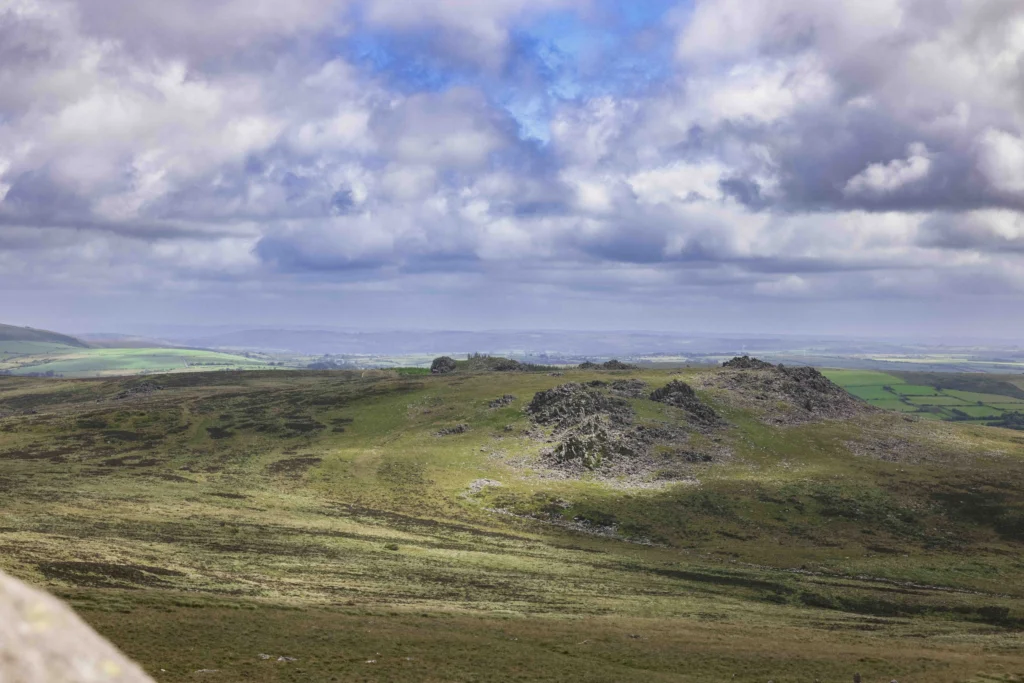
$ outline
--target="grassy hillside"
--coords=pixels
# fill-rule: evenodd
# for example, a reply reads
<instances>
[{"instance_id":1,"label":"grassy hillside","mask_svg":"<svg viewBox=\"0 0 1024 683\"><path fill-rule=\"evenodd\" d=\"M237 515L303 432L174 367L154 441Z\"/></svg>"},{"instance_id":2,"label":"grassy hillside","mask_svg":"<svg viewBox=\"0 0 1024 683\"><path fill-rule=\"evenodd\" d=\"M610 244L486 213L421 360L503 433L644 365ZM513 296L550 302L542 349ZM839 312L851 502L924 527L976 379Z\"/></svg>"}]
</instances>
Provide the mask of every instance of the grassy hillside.
<instances>
[{"instance_id":1,"label":"grassy hillside","mask_svg":"<svg viewBox=\"0 0 1024 683\"><path fill-rule=\"evenodd\" d=\"M0 371L14 376L39 376L44 375L71 378L81 378L177 372L189 372L219 370L266 369L266 361L234 354L192 349L135 348L104 348L76 349L61 347L46 351L42 350L34 343L27 354L21 355L0 351Z\"/></svg>"},{"instance_id":2,"label":"grassy hillside","mask_svg":"<svg viewBox=\"0 0 1024 683\"><path fill-rule=\"evenodd\" d=\"M88 348L88 344L74 337L44 330L0 324L0 343L17 342L28 342L50 344L78 348Z\"/></svg>"},{"instance_id":3,"label":"grassy hillside","mask_svg":"<svg viewBox=\"0 0 1024 683\"><path fill-rule=\"evenodd\" d=\"M1018 432L872 410L807 372L787 376L772 370L473 372L464 369L442 376L405 376L392 372L243 372L169 375L128 380L0 379L0 567L61 594L160 681L212 680L551 681L840 681L859 671L866 681L1024 681L1024 441Z\"/></svg>"}]
</instances>

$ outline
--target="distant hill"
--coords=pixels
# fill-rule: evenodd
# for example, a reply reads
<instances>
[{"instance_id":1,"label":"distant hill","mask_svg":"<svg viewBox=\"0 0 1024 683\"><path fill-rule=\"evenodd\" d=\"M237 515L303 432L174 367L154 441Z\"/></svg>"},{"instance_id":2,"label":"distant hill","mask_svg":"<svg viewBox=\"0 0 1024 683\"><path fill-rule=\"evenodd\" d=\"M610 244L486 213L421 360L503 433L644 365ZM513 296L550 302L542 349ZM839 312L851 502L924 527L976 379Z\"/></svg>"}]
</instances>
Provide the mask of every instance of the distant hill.
<instances>
[{"instance_id":1,"label":"distant hill","mask_svg":"<svg viewBox=\"0 0 1024 683\"><path fill-rule=\"evenodd\" d=\"M178 345L163 340L140 336L117 334L86 334L81 336L81 339L93 348L133 349L138 348L184 348Z\"/></svg>"},{"instance_id":2,"label":"distant hill","mask_svg":"<svg viewBox=\"0 0 1024 683\"><path fill-rule=\"evenodd\" d=\"M57 344L80 348L89 348L89 344L74 337L49 331L32 328L0 324L0 342L41 342Z\"/></svg>"}]
</instances>

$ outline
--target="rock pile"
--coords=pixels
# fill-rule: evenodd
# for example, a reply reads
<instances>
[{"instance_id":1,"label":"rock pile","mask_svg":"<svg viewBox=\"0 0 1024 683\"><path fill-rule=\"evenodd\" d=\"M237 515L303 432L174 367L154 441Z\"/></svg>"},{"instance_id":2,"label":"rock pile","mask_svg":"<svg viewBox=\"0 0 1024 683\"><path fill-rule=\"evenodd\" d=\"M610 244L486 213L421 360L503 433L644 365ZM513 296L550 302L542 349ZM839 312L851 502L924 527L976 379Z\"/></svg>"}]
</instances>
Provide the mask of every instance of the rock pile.
<instances>
[{"instance_id":1,"label":"rock pile","mask_svg":"<svg viewBox=\"0 0 1024 683\"><path fill-rule=\"evenodd\" d=\"M72 681L88 681L96 683L152 683L152 679L88 626L66 606L54 598L0 573L0 680L15 683L62 683Z\"/></svg>"},{"instance_id":2,"label":"rock pile","mask_svg":"<svg viewBox=\"0 0 1024 683\"><path fill-rule=\"evenodd\" d=\"M463 434L469 431L468 425L464 424L460 424L443 428L435 434L440 437Z\"/></svg>"},{"instance_id":3,"label":"rock pile","mask_svg":"<svg viewBox=\"0 0 1024 683\"><path fill-rule=\"evenodd\" d=\"M554 427L555 436L559 439L551 454L556 463L594 470L615 456L635 456L643 447L628 432L633 419L633 410L626 401L609 395L600 388L571 382L537 394L526 409L536 424Z\"/></svg>"},{"instance_id":4,"label":"rock pile","mask_svg":"<svg viewBox=\"0 0 1024 683\"><path fill-rule=\"evenodd\" d=\"M506 394L500 398L495 399L489 402L489 408L496 409L506 407L512 404L516 400L516 396L510 394Z\"/></svg>"},{"instance_id":5,"label":"rock pile","mask_svg":"<svg viewBox=\"0 0 1024 683\"><path fill-rule=\"evenodd\" d=\"M617 426L625 426L632 422L633 412L629 404L621 399L610 396L596 388L577 383L568 383L536 394L525 410L539 425L554 426L557 431L564 431L572 428L591 418L600 417Z\"/></svg>"},{"instance_id":6,"label":"rock pile","mask_svg":"<svg viewBox=\"0 0 1024 683\"><path fill-rule=\"evenodd\" d=\"M552 428L550 434L536 430L533 436L555 442L544 454L550 468L572 476L594 473L621 481L623 477L643 482L691 478L696 467L728 457L728 447L704 446L705 454L686 448L693 431L722 423L716 413L699 399L690 387L680 382L659 389L650 397L682 407L690 417L690 425L685 427L672 421L660 422L637 420L631 402L624 397L647 398L648 386L636 379L608 383L599 381L565 384L536 394L525 409L536 426Z\"/></svg>"},{"instance_id":7,"label":"rock pile","mask_svg":"<svg viewBox=\"0 0 1024 683\"><path fill-rule=\"evenodd\" d=\"M447 374L453 372L458 368L455 360L447 356L443 356L434 359L430 369L432 374Z\"/></svg>"},{"instance_id":8,"label":"rock pile","mask_svg":"<svg viewBox=\"0 0 1024 683\"><path fill-rule=\"evenodd\" d=\"M700 424L706 426L713 426L721 423L722 421L713 408L702 401L691 386L679 380L673 380L669 384L654 391L650 396L651 400L680 408L686 411L691 418Z\"/></svg>"}]
</instances>

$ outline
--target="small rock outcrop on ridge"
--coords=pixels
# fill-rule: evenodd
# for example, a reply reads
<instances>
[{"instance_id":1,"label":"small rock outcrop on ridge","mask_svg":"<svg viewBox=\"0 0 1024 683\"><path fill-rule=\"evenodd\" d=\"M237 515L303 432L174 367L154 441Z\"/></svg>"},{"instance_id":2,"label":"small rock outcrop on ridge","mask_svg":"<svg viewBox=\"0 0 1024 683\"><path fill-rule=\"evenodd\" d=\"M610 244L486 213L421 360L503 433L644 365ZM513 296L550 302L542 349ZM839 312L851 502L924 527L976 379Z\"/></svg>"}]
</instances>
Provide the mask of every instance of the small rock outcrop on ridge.
<instances>
[{"instance_id":1,"label":"small rock outcrop on ridge","mask_svg":"<svg viewBox=\"0 0 1024 683\"><path fill-rule=\"evenodd\" d=\"M15 683L61 683L78 682L105 683L153 683L151 678L81 620L70 608L51 596L10 577L0 573L0 681Z\"/></svg>"},{"instance_id":2,"label":"small rock outcrop on ridge","mask_svg":"<svg viewBox=\"0 0 1024 683\"><path fill-rule=\"evenodd\" d=\"M588 361L580 364L577 369L589 370L587 369L615 370L638 370L639 366L624 363L616 359L612 359L604 363L599 364Z\"/></svg>"},{"instance_id":3,"label":"small rock outcrop on ridge","mask_svg":"<svg viewBox=\"0 0 1024 683\"><path fill-rule=\"evenodd\" d=\"M723 367L735 372L723 373L716 381L717 385L734 391L749 400L767 408L765 418L772 423L789 423L794 424L819 419L843 419L874 410L867 404L853 396L813 368L801 366L790 367L783 365L775 366L755 358L741 357L725 363Z\"/></svg>"},{"instance_id":4,"label":"small rock outcrop on ridge","mask_svg":"<svg viewBox=\"0 0 1024 683\"><path fill-rule=\"evenodd\" d=\"M723 367L735 369L773 369L775 366L765 361L747 356L737 357L723 363Z\"/></svg>"}]
</instances>

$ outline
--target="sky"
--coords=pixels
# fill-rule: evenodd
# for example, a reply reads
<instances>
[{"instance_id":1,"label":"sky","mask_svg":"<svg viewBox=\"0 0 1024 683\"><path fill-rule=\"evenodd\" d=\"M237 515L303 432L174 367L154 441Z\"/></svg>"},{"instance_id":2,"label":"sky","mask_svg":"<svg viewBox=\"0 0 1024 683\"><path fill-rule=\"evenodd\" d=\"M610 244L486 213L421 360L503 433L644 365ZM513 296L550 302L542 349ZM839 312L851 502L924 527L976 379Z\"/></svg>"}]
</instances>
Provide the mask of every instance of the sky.
<instances>
[{"instance_id":1,"label":"sky","mask_svg":"<svg viewBox=\"0 0 1024 683\"><path fill-rule=\"evenodd\" d=\"M0 0L0 321L62 330L132 332L159 324L451 329L626 329L918 336L923 342L949 335L1009 338L1024 334L1024 5L1013 0L289 0Z\"/></svg>"}]
</instances>

